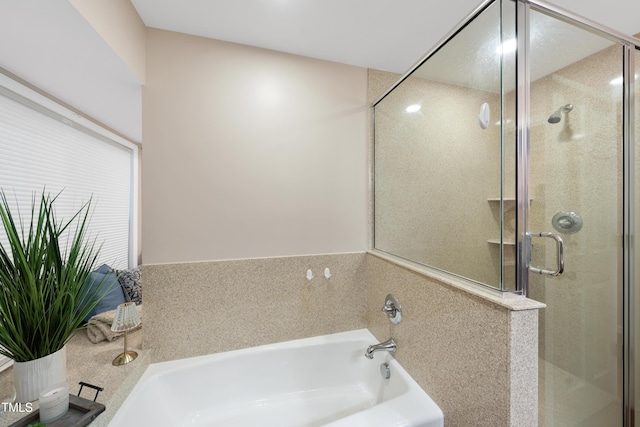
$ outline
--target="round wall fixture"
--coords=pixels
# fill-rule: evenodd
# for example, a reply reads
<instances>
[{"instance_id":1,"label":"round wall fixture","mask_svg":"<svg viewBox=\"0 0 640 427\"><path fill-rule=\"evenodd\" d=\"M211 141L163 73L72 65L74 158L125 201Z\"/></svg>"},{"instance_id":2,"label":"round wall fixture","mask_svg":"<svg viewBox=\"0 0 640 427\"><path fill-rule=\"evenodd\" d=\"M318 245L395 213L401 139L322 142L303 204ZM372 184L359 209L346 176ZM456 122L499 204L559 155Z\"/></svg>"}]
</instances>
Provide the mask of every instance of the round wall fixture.
<instances>
[{"instance_id":1,"label":"round wall fixture","mask_svg":"<svg viewBox=\"0 0 640 427\"><path fill-rule=\"evenodd\" d=\"M583 220L577 213L573 212L557 212L552 219L552 227L560 233L568 234L572 234L578 232L582 228L583 224Z\"/></svg>"}]
</instances>

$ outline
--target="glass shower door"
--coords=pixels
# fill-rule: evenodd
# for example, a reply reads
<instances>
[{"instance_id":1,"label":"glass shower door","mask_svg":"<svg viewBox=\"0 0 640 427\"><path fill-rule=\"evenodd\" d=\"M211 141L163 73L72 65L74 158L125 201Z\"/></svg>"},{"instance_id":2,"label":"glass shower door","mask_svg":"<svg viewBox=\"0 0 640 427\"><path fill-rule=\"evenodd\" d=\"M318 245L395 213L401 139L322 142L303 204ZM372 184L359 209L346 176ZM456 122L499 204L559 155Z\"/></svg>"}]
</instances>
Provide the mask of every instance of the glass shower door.
<instances>
[{"instance_id":1,"label":"glass shower door","mask_svg":"<svg viewBox=\"0 0 640 427\"><path fill-rule=\"evenodd\" d=\"M622 425L622 338L623 134L623 95L621 81L623 65L623 49L620 44L531 8L530 16L530 83L529 232L550 232L562 239L564 252L564 272L556 276L533 270L529 275L529 297L547 304L539 316L539 425L549 427L597 427ZM531 265L547 270L557 269L557 244L556 240L532 237Z\"/></svg>"}]
</instances>

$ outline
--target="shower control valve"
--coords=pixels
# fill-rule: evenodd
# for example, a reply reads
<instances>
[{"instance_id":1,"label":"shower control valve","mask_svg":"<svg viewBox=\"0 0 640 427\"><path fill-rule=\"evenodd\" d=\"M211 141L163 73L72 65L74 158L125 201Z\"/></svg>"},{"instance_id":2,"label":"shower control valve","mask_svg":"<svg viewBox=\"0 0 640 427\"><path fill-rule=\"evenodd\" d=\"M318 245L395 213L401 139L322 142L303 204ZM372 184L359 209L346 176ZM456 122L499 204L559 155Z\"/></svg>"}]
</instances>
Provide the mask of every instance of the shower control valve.
<instances>
[{"instance_id":1,"label":"shower control valve","mask_svg":"<svg viewBox=\"0 0 640 427\"><path fill-rule=\"evenodd\" d=\"M400 304L394 295L388 294L385 299L385 304L382 308L381 311L386 314L390 321L394 324L400 323L402 316L402 310Z\"/></svg>"}]
</instances>

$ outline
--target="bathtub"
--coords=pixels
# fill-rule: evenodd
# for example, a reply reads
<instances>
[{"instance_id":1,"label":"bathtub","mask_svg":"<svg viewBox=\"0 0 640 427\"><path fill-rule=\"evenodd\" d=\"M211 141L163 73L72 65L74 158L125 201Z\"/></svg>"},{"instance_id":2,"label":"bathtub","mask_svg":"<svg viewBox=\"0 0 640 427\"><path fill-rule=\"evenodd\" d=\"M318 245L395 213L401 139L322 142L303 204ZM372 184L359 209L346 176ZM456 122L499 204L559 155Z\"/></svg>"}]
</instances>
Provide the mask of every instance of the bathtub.
<instances>
[{"instance_id":1,"label":"bathtub","mask_svg":"<svg viewBox=\"0 0 640 427\"><path fill-rule=\"evenodd\" d=\"M363 356L367 346L379 342L367 329L352 331L161 363L151 364L110 422L109 427L144 426L305 427L317 426L338 427L391 427L396 426L443 427L443 415L440 409L388 352L376 352L372 361ZM383 379L379 365L386 362L390 367L390 379Z\"/></svg>"}]
</instances>

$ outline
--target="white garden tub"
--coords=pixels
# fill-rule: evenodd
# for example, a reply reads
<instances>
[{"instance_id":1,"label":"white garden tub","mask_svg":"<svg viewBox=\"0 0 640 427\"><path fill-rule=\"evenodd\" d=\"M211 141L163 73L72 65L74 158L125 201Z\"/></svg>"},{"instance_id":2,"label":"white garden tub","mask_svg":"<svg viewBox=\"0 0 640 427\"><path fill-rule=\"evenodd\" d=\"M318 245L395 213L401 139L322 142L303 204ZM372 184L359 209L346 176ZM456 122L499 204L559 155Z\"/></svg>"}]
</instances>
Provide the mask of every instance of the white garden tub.
<instances>
[{"instance_id":1,"label":"white garden tub","mask_svg":"<svg viewBox=\"0 0 640 427\"><path fill-rule=\"evenodd\" d=\"M109 427L148 426L301 427L320 426L343 427L392 427L396 426L443 427L443 415L440 409L388 352L376 352L372 361L364 357L366 347L379 342L367 329L353 331L155 364L150 365L114 417ZM379 366L386 361L390 366L391 379L382 379Z\"/></svg>"}]
</instances>

